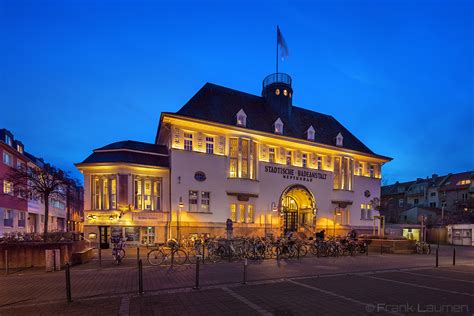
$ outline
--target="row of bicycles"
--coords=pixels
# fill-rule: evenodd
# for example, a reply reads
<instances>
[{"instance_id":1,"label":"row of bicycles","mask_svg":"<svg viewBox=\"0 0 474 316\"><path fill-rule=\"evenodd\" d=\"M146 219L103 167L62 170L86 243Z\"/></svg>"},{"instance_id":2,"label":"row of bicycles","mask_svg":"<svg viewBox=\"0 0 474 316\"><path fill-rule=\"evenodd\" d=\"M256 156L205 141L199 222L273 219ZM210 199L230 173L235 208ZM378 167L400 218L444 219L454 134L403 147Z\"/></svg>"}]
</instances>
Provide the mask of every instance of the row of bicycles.
<instances>
[{"instance_id":1,"label":"row of bicycles","mask_svg":"<svg viewBox=\"0 0 474 316\"><path fill-rule=\"evenodd\" d=\"M160 246L149 251L147 255L147 259L150 265L179 265L187 263L195 263L199 260L215 263L223 260L228 261L247 259L252 260L301 258L310 255L321 257L353 256L359 254L365 254L368 250L368 245L367 241L348 239L337 239L321 240L286 238L281 238L275 239L256 237L243 237L230 240L215 238L193 238L187 239L179 243L173 239L169 240L166 244Z\"/></svg>"}]
</instances>

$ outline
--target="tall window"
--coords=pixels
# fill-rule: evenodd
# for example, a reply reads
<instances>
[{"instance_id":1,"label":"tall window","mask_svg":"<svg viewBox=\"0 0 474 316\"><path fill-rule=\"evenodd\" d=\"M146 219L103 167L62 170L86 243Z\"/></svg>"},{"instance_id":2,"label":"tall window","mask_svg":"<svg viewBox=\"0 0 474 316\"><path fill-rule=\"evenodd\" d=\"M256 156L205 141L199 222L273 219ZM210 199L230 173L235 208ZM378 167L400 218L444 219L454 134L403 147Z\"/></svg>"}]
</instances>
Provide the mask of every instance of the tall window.
<instances>
[{"instance_id":1,"label":"tall window","mask_svg":"<svg viewBox=\"0 0 474 316\"><path fill-rule=\"evenodd\" d=\"M24 150L23 151L23 146L19 144L17 144L17 151L22 154L23 154Z\"/></svg>"},{"instance_id":2,"label":"tall window","mask_svg":"<svg viewBox=\"0 0 474 316\"><path fill-rule=\"evenodd\" d=\"M206 153L209 154L214 154L214 138L212 137L206 137Z\"/></svg>"},{"instance_id":3,"label":"tall window","mask_svg":"<svg viewBox=\"0 0 474 316\"><path fill-rule=\"evenodd\" d=\"M192 133L184 132L184 150L191 151L193 150L193 137Z\"/></svg>"},{"instance_id":4,"label":"tall window","mask_svg":"<svg viewBox=\"0 0 474 316\"><path fill-rule=\"evenodd\" d=\"M243 204L239 204L239 222L244 223L245 221L245 205Z\"/></svg>"},{"instance_id":5,"label":"tall window","mask_svg":"<svg viewBox=\"0 0 474 316\"><path fill-rule=\"evenodd\" d=\"M256 149L256 143L246 139L230 138L229 145L229 178L239 178L256 179L256 172L257 168L256 163L257 158Z\"/></svg>"},{"instance_id":6,"label":"tall window","mask_svg":"<svg viewBox=\"0 0 474 316\"><path fill-rule=\"evenodd\" d=\"M160 178L150 177L144 177L134 176L134 203L135 209L142 210L150 210L152 211L161 210L161 182Z\"/></svg>"},{"instance_id":7,"label":"tall window","mask_svg":"<svg viewBox=\"0 0 474 316\"><path fill-rule=\"evenodd\" d=\"M9 166L13 166L13 160L12 155L8 153L5 151L3 151L3 163Z\"/></svg>"},{"instance_id":8,"label":"tall window","mask_svg":"<svg viewBox=\"0 0 474 316\"><path fill-rule=\"evenodd\" d=\"M375 177L375 170L374 165L370 165L369 173L370 177Z\"/></svg>"},{"instance_id":9,"label":"tall window","mask_svg":"<svg viewBox=\"0 0 474 316\"><path fill-rule=\"evenodd\" d=\"M361 204L361 219L367 219L367 208L366 204Z\"/></svg>"},{"instance_id":10,"label":"tall window","mask_svg":"<svg viewBox=\"0 0 474 316\"><path fill-rule=\"evenodd\" d=\"M288 150L286 153L286 164L288 165L292 165L292 151Z\"/></svg>"},{"instance_id":11,"label":"tall window","mask_svg":"<svg viewBox=\"0 0 474 316\"><path fill-rule=\"evenodd\" d=\"M13 227L13 219L14 213L13 215L13 210L4 210L4 226L9 227Z\"/></svg>"},{"instance_id":12,"label":"tall window","mask_svg":"<svg viewBox=\"0 0 474 316\"><path fill-rule=\"evenodd\" d=\"M10 146L12 146L12 139L9 135L5 135L5 143Z\"/></svg>"},{"instance_id":13,"label":"tall window","mask_svg":"<svg viewBox=\"0 0 474 316\"><path fill-rule=\"evenodd\" d=\"M317 169L322 170L322 156L318 155L317 158Z\"/></svg>"},{"instance_id":14,"label":"tall window","mask_svg":"<svg viewBox=\"0 0 474 316\"><path fill-rule=\"evenodd\" d=\"M249 140L245 139L242 139L241 142L242 142L241 159L241 178L247 178L249 177L248 173L249 169Z\"/></svg>"},{"instance_id":15,"label":"tall window","mask_svg":"<svg viewBox=\"0 0 474 316\"><path fill-rule=\"evenodd\" d=\"M116 180L114 177L111 181L110 186L111 186L110 195L110 208L113 209L117 209L117 185Z\"/></svg>"},{"instance_id":16,"label":"tall window","mask_svg":"<svg viewBox=\"0 0 474 316\"><path fill-rule=\"evenodd\" d=\"M351 158L343 157L335 157L334 164L334 189L352 190L352 185L353 165L353 161Z\"/></svg>"},{"instance_id":17,"label":"tall window","mask_svg":"<svg viewBox=\"0 0 474 316\"><path fill-rule=\"evenodd\" d=\"M236 138L231 138L229 142L229 154L230 160L229 171L229 175L232 179L237 177L238 155L238 139Z\"/></svg>"},{"instance_id":18,"label":"tall window","mask_svg":"<svg viewBox=\"0 0 474 316\"><path fill-rule=\"evenodd\" d=\"M204 212L209 212L210 210L210 192L201 191L201 211Z\"/></svg>"},{"instance_id":19,"label":"tall window","mask_svg":"<svg viewBox=\"0 0 474 316\"><path fill-rule=\"evenodd\" d=\"M234 222L238 221L237 220L237 213L236 215L237 209L237 205L235 204L230 204L230 219Z\"/></svg>"},{"instance_id":20,"label":"tall window","mask_svg":"<svg viewBox=\"0 0 474 316\"><path fill-rule=\"evenodd\" d=\"M308 158L306 153L303 153L302 156L302 166L303 168L307 168L307 160Z\"/></svg>"},{"instance_id":21,"label":"tall window","mask_svg":"<svg viewBox=\"0 0 474 316\"><path fill-rule=\"evenodd\" d=\"M20 211L18 213L18 225L19 227L23 227L23 229L26 225L26 212Z\"/></svg>"},{"instance_id":22,"label":"tall window","mask_svg":"<svg viewBox=\"0 0 474 316\"><path fill-rule=\"evenodd\" d=\"M270 163L274 163L275 161L275 149L274 147L270 147L269 150L269 161Z\"/></svg>"},{"instance_id":23,"label":"tall window","mask_svg":"<svg viewBox=\"0 0 474 316\"><path fill-rule=\"evenodd\" d=\"M253 204L248 204L247 207L247 218L246 222L249 223L253 223L254 221L254 211Z\"/></svg>"},{"instance_id":24,"label":"tall window","mask_svg":"<svg viewBox=\"0 0 474 316\"><path fill-rule=\"evenodd\" d=\"M189 193L189 211L192 212L197 212L198 210L198 191L190 190Z\"/></svg>"}]
</instances>

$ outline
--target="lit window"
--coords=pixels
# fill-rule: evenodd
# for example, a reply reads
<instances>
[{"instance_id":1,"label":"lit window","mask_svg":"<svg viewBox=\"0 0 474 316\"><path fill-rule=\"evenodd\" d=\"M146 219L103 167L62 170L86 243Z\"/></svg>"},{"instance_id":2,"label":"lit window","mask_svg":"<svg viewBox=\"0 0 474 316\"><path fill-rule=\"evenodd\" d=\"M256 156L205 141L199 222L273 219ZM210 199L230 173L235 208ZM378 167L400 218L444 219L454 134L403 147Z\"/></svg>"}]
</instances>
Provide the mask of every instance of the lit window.
<instances>
[{"instance_id":1,"label":"lit window","mask_svg":"<svg viewBox=\"0 0 474 316\"><path fill-rule=\"evenodd\" d=\"M144 183L144 209L147 210L151 210L152 208L152 184L151 180L145 180Z\"/></svg>"},{"instance_id":2,"label":"lit window","mask_svg":"<svg viewBox=\"0 0 474 316\"><path fill-rule=\"evenodd\" d=\"M245 222L249 223L253 223L254 221L254 208L252 204L249 204L247 207L247 221Z\"/></svg>"},{"instance_id":3,"label":"lit window","mask_svg":"<svg viewBox=\"0 0 474 316\"><path fill-rule=\"evenodd\" d=\"M269 161L270 163L274 163L275 161L275 148L271 147L269 149Z\"/></svg>"},{"instance_id":4,"label":"lit window","mask_svg":"<svg viewBox=\"0 0 474 316\"><path fill-rule=\"evenodd\" d=\"M110 199L110 203L111 209L117 209L117 192L116 179L114 178L110 180L111 187L110 194L111 192Z\"/></svg>"},{"instance_id":5,"label":"lit window","mask_svg":"<svg viewBox=\"0 0 474 316\"><path fill-rule=\"evenodd\" d=\"M286 164L288 165L292 165L292 151L287 151L286 154Z\"/></svg>"},{"instance_id":6,"label":"lit window","mask_svg":"<svg viewBox=\"0 0 474 316\"><path fill-rule=\"evenodd\" d=\"M229 178L239 178L256 179L256 174L257 166L256 143L247 139L230 138L229 143Z\"/></svg>"},{"instance_id":7,"label":"lit window","mask_svg":"<svg viewBox=\"0 0 474 316\"><path fill-rule=\"evenodd\" d=\"M229 158L230 156L229 165L229 174L230 178L236 178L237 176L238 156L238 139L236 138L231 138L229 142Z\"/></svg>"},{"instance_id":8,"label":"lit window","mask_svg":"<svg viewBox=\"0 0 474 316\"><path fill-rule=\"evenodd\" d=\"M214 154L214 138L212 137L206 137L206 153L209 154Z\"/></svg>"},{"instance_id":9,"label":"lit window","mask_svg":"<svg viewBox=\"0 0 474 316\"><path fill-rule=\"evenodd\" d=\"M236 209L236 204L230 204L230 219L234 222L238 221L237 220Z\"/></svg>"},{"instance_id":10,"label":"lit window","mask_svg":"<svg viewBox=\"0 0 474 316\"><path fill-rule=\"evenodd\" d=\"M370 177L375 177L375 170L374 165L370 165L369 174Z\"/></svg>"},{"instance_id":11,"label":"lit window","mask_svg":"<svg viewBox=\"0 0 474 316\"><path fill-rule=\"evenodd\" d=\"M12 155L8 153L5 150L3 153L3 163L9 166L13 166L13 160Z\"/></svg>"},{"instance_id":12,"label":"lit window","mask_svg":"<svg viewBox=\"0 0 474 316\"><path fill-rule=\"evenodd\" d=\"M302 155L302 166L303 168L307 168L307 154L305 153L303 154Z\"/></svg>"},{"instance_id":13,"label":"lit window","mask_svg":"<svg viewBox=\"0 0 474 316\"><path fill-rule=\"evenodd\" d=\"M366 204L361 204L361 219L367 219L367 211Z\"/></svg>"},{"instance_id":14,"label":"lit window","mask_svg":"<svg viewBox=\"0 0 474 316\"><path fill-rule=\"evenodd\" d=\"M209 212L210 210L210 192L206 192L202 191L201 194L201 211L204 212Z\"/></svg>"},{"instance_id":15,"label":"lit window","mask_svg":"<svg viewBox=\"0 0 474 316\"><path fill-rule=\"evenodd\" d=\"M160 178L144 178L136 176L134 178L134 203L135 209L140 210L149 210L153 211L161 209L161 183ZM116 196L116 190L113 188L111 196ZM112 188L116 186L115 179L113 179ZM113 206L117 203L113 202L111 206Z\"/></svg>"},{"instance_id":16,"label":"lit window","mask_svg":"<svg viewBox=\"0 0 474 316\"><path fill-rule=\"evenodd\" d=\"M461 180L457 183L458 187L460 185L467 185L471 184L471 180L470 179L466 179L465 180Z\"/></svg>"},{"instance_id":17,"label":"lit window","mask_svg":"<svg viewBox=\"0 0 474 316\"><path fill-rule=\"evenodd\" d=\"M241 149L241 173L240 177L243 178L247 178L249 177L248 173L249 165L249 140L245 139L241 139L242 144Z\"/></svg>"},{"instance_id":18,"label":"lit window","mask_svg":"<svg viewBox=\"0 0 474 316\"><path fill-rule=\"evenodd\" d=\"M288 94L288 92L285 88L283 92L284 96L287 96Z\"/></svg>"},{"instance_id":19,"label":"lit window","mask_svg":"<svg viewBox=\"0 0 474 316\"><path fill-rule=\"evenodd\" d=\"M245 221L245 206L244 204L240 204L239 207L239 222L244 223Z\"/></svg>"},{"instance_id":20,"label":"lit window","mask_svg":"<svg viewBox=\"0 0 474 316\"><path fill-rule=\"evenodd\" d=\"M192 212L197 212L198 200L198 191L194 191L190 190L189 193L189 211Z\"/></svg>"},{"instance_id":21,"label":"lit window","mask_svg":"<svg viewBox=\"0 0 474 316\"><path fill-rule=\"evenodd\" d=\"M13 187L13 183L12 183L8 181L4 180L3 183L3 193L12 195L14 194Z\"/></svg>"},{"instance_id":22,"label":"lit window","mask_svg":"<svg viewBox=\"0 0 474 316\"><path fill-rule=\"evenodd\" d=\"M317 158L317 169L322 170L322 156L318 155Z\"/></svg>"},{"instance_id":23,"label":"lit window","mask_svg":"<svg viewBox=\"0 0 474 316\"><path fill-rule=\"evenodd\" d=\"M184 135L184 150L188 151L192 151L193 149L193 139L192 141L193 136L192 133L189 133L185 132Z\"/></svg>"},{"instance_id":24,"label":"lit window","mask_svg":"<svg viewBox=\"0 0 474 316\"><path fill-rule=\"evenodd\" d=\"M277 88L275 91L275 93L277 96L280 95L280 90Z\"/></svg>"}]
</instances>

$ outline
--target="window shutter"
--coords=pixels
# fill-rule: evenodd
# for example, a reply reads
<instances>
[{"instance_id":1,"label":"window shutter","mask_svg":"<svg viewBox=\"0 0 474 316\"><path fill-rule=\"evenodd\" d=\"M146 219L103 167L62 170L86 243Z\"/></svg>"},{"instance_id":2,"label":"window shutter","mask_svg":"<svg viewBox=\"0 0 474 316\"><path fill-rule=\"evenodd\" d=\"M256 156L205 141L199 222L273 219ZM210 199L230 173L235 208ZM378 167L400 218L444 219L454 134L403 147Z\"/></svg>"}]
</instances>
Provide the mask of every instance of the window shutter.
<instances>
[{"instance_id":1,"label":"window shutter","mask_svg":"<svg viewBox=\"0 0 474 316\"><path fill-rule=\"evenodd\" d=\"M183 138L183 131L175 126L172 126L172 148L181 149L185 148L184 147Z\"/></svg>"}]
</instances>

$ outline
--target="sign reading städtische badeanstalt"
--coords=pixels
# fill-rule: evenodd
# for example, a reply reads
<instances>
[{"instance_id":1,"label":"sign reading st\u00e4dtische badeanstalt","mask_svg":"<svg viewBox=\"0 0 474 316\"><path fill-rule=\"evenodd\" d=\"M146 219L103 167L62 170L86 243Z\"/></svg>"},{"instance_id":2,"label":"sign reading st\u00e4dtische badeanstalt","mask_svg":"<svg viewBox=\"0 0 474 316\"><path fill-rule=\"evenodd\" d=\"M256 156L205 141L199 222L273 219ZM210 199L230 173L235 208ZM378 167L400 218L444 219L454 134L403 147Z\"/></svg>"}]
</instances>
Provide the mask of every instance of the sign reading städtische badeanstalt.
<instances>
[{"instance_id":1,"label":"sign reading st\u00e4dtische badeanstalt","mask_svg":"<svg viewBox=\"0 0 474 316\"><path fill-rule=\"evenodd\" d=\"M319 179L326 180L327 174L315 171L302 170L298 170L291 168L287 168L272 166L265 166L265 172L270 173L281 174L284 179L290 179L304 181L311 182L315 179Z\"/></svg>"}]
</instances>

